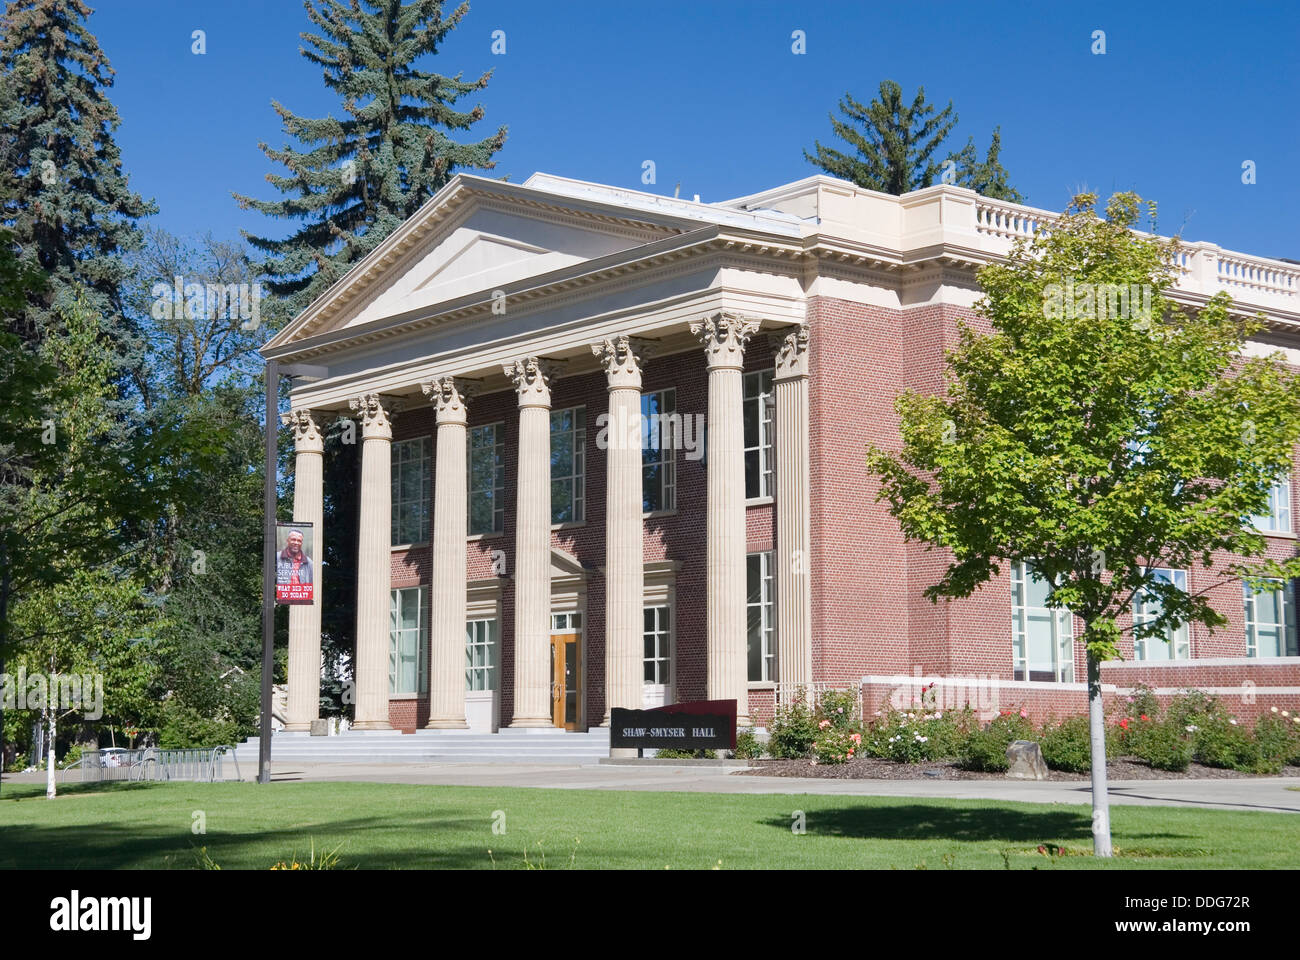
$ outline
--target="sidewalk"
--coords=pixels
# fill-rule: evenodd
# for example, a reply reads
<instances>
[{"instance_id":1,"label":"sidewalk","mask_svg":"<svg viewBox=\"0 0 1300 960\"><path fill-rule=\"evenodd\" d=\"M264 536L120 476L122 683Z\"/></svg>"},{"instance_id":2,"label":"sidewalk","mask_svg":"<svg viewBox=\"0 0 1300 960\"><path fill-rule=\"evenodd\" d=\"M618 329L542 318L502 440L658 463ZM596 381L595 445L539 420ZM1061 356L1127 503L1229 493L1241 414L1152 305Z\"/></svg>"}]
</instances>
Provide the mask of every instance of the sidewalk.
<instances>
[{"instance_id":1,"label":"sidewalk","mask_svg":"<svg viewBox=\"0 0 1300 960\"><path fill-rule=\"evenodd\" d=\"M371 764L361 763L311 764L284 762L272 764L273 781L362 781L437 785L700 792L747 794L813 794L1090 804L1090 785L1086 782L1037 782L986 780L952 781L895 781L786 778L738 775L724 768L579 764ZM1300 813L1300 778L1270 778L1116 781L1109 784L1110 801L1117 804L1164 805ZM243 771L246 780L255 778L256 771Z\"/></svg>"}]
</instances>

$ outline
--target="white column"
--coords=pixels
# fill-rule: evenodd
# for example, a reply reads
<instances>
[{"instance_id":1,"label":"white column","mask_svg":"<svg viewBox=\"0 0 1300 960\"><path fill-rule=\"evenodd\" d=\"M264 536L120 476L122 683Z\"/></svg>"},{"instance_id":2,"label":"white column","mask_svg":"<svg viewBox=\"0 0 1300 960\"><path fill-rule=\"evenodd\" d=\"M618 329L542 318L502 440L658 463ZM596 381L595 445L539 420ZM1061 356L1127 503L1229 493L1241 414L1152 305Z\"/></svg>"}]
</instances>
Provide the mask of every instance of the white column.
<instances>
[{"instance_id":1,"label":"white column","mask_svg":"<svg viewBox=\"0 0 1300 960\"><path fill-rule=\"evenodd\" d=\"M608 726L612 707L640 709L643 701L644 583L641 411L642 362L644 345L624 335L592 345L593 353L599 356L607 374L608 393L605 558L606 576L605 641L606 706L602 725Z\"/></svg>"},{"instance_id":2,"label":"white column","mask_svg":"<svg viewBox=\"0 0 1300 960\"><path fill-rule=\"evenodd\" d=\"M289 731L308 731L312 721L319 718L321 666L321 628L323 565L323 437L310 410L299 409L282 416L282 422L293 431L295 446L295 468L293 518L295 522L310 524L313 532L310 558L313 587L313 602L309 605L294 605L289 607L288 690L285 729Z\"/></svg>"},{"instance_id":3,"label":"white column","mask_svg":"<svg viewBox=\"0 0 1300 960\"><path fill-rule=\"evenodd\" d=\"M433 729L465 729L465 670L467 573L466 556L467 518L467 385L449 376L421 385L425 395L432 400L437 415L430 604L432 612L430 642L430 714L427 727Z\"/></svg>"},{"instance_id":4,"label":"white column","mask_svg":"<svg viewBox=\"0 0 1300 960\"><path fill-rule=\"evenodd\" d=\"M707 473L707 690L709 699L734 699L737 704L737 722L740 727L749 725L747 662L745 488L743 421L743 347L758 328L758 320L721 312L691 325L691 330L704 344L708 366Z\"/></svg>"},{"instance_id":5,"label":"white column","mask_svg":"<svg viewBox=\"0 0 1300 960\"><path fill-rule=\"evenodd\" d=\"M356 654L354 665L356 696L354 728L361 730L388 730L390 585L391 565L391 426L384 399L377 394L367 394L348 401L361 422L363 435L358 546Z\"/></svg>"},{"instance_id":6,"label":"white column","mask_svg":"<svg viewBox=\"0 0 1300 960\"><path fill-rule=\"evenodd\" d=\"M519 408L519 432L517 469L514 647L514 712L511 728L552 727L550 668L550 539L551 517L550 480L550 384L555 372L550 362L530 356L502 367L517 389Z\"/></svg>"},{"instance_id":7,"label":"white column","mask_svg":"<svg viewBox=\"0 0 1300 960\"><path fill-rule=\"evenodd\" d=\"M810 555L810 487L808 326L801 325L777 337L774 384L775 418L775 480L776 540L775 565L777 648L777 678L786 690L812 683Z\"/></svg>"}]
</instances>

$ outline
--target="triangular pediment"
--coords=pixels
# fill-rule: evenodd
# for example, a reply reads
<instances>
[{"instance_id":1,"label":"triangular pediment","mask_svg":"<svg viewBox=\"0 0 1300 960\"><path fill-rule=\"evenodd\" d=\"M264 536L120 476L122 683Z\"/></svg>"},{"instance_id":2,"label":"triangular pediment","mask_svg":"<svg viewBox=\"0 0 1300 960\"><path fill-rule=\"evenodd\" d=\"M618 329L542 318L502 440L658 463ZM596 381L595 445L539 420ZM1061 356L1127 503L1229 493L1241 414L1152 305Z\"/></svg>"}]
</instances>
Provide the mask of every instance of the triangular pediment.
<instances>
[{"instance_id":1,"label":"triangular pediment","mask_svg":"<svg viewBox=\"0 0 1300 960\"><path fill-rule=\"evenodd\" d=\"M699 225L670 213L615 209L608 202L569 196L543 189L460 175L270 341L267 350L439 305L506 286L683 233Z\"/></svg>"}]
</instances>

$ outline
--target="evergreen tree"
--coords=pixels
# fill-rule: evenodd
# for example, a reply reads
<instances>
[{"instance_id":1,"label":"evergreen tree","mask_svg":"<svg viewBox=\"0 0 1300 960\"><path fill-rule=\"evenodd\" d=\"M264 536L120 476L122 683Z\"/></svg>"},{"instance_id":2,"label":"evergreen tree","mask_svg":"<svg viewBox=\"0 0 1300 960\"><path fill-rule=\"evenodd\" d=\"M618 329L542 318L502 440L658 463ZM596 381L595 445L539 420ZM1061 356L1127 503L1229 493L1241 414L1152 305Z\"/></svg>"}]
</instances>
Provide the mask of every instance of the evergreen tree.
<instances>
[{"instance_id":1,"label":"evergreen tree","mask_svg":"<svg viewBox=\"0 0 1300 960\"><path fill-rule=\"evenodd\" d=\"M493 156L505 142L506 127L477 143L457 143L448 134L467 130L483 116L481 105L465 112L454 108L466 94L485 88L491 71L470 82L417 68L417 60L437 54L439 45L469 11L466 2L444 17L442 0L314 0L306 0L307 14L320 33L304 33L303 56L322 68L326 86L340 97L344 117L303 118L273 100L287 133L305 149L260 147L267 156L288 168L288 174L266 177L286 197L265 202L236 194L241 206L301 223L295 233L281 241L248 235L249 242L269 256L265 265L272 294L286 297L295 312L320 295L441 188L458 167L493 168Z\"/></svg>"},{"instance_id":2,"label":"evergreen tree","mask_svg":"<svg viewBox=\"0 0 1300 960\"><path fill-rule=\"evenodd\" d=\"M839 105L845 119L829 118L836 135L855 148L856 155L849 155L815 141L815 154L804 151L805 158L828 173L868 189L899 195L933 185L947 167L954 175L943 179L987 196L1019 202L1024 198L1007 183L1008 174L999 163L1000 129L995 130L985 160L981 163L972 140L958 153L949 153L941 163L937 157L958 120L951 101L939 113L927 102L922 86L909 106L904 103L900 86L895 81L881 81L879 97L866 107L847 94Z\"/></svg>"},{"instance_id":3,"label":"evergreen tree","mask_svg":"<svg viewBox=\"0 0 1300 960\"><path fill-rule=\"evenodd\" d=\"M1008 174L999 161L1001 144L999 127L994 129L989 149L983 162L979 161L973 138L969 138L966 146L954 156L958 172L956 182L958 186L966 187L984 196L1019 203L1024 202L1024 197L1007 182Z\"/></svg>"},{"instance_id":4,"label":"evergreen tree","mask_svg":"<svg viewBox=\"0 0 1300 960\"><path fill-rule=\"evenodd\" d=\"M123 255L138 248L142 239L135 220L156 212L155 207L130 190L113 134L120 120L106 92L113 82L113 70L84 21L91 11L82 0L11 0L0 24L0 167L5 171L0 214L0 221L14 232L21 259L37 266L51 278L45 291L32 294L16 331L32 344L42 339L61 312L72 309L81 286L89 313L102 318L110 345L122 354L139 346L121 322L120 286L128 274Z\"/></svg>"},{"instance_id":5,"label":"evergreen tree","mask_svg":"<svg viewBox=\"0 0 1300 960\"><path fill-rule=\"evenodd\" d=\"M834 176L851 181L865 188L898 195L932 185L941 169L935 157L957 120L951 102L939 113L926 100L923 87L919 88L911 105L904 105L901 88L895 81L885 80L880 83L879 97L866 107L847 93L838 105L846 120L829 117L835 134L855 148L858 156L851 156L815 141L815 156L804 151L805 158Z\"/></svg>"}]
</instances>

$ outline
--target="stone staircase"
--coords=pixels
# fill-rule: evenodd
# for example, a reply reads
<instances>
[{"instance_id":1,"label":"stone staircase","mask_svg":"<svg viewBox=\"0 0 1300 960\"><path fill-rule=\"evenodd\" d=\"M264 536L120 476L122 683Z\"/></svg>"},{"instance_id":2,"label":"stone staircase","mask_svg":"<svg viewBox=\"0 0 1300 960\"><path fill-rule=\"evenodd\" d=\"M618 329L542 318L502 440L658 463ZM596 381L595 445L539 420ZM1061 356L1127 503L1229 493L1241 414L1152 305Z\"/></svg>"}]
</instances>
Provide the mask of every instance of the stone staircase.
<instances>
[{"instance_id":1,"label":"stone staircase","mask_svg":"<svg viewBox=\"0 0 1300 960\"><path fill-rule=\"evenodd\" d=\"M378 762L388 763L463 762L563 763L592 762L609 755L609 732L607 728L598 728L585 732L570 732L559 729L503 730L493 735L467 731L418 730L412 734L403 734L398 731L348 731L340 735L314 737L302 732L278 732L272 738L272 761L297 763ZM238 745L235 754L241 769L248 763L254 770L258 762L259 738L253 737Z\"/></svg>"}]
</instances>

